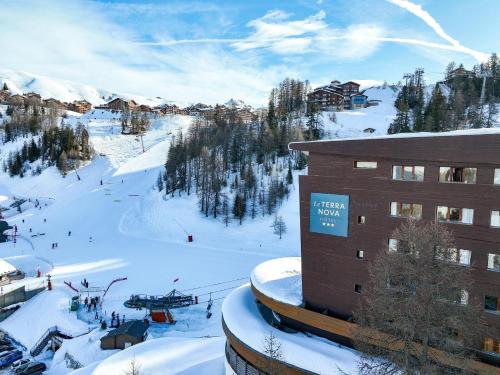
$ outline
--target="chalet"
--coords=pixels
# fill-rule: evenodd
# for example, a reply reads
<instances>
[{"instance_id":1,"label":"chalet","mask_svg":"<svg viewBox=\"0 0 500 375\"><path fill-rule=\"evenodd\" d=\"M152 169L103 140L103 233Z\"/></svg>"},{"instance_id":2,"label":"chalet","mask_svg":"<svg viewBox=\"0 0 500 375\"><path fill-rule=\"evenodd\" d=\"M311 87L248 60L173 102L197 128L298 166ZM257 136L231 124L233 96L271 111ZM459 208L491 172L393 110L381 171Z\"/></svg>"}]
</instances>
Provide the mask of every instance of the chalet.
<instances>
[{"instance_id":1,"label":"chalet","mask_svg":"<svg viewBox=\"0 0 500 375\"><path fill-rule=\"evenodd\" d=\"M313 106L318 109L330 111L340 111L344 109L344 96L342 92L338 86L332 84L324 86L317 88L312 92L308 94L308 105Z\"/></svg>"},{"instance_id":2,"label":"chalet","mask_svg":"<svg viewBox=\"0 0 500 375\"><path fill-rule=\"evenodd\" d=\"M137 108L137 103L133 100L124 100L120 98L116 98L107 103L107 108L114 110L131 110L135 109L136 106Z\"/></svg>"},{"instance_id":3,"label":"chalet","mask_svg":"<svg viewBox=\"0 0 500 375\"><path fill-rule=\"evenodd\" d=\"M192 105L185 108L186 111L188 115L193 116L199 116L208 117L213 116L214 112L214 108L208 105L202 103L198 103L193 105Z\"/></svg>"},{"instance_id":4,"label":"chalet","mask_svg":"<svg viewBox=\"0 0 500 375\"><path fill-rule=\"evenodd\" d=\"M10 105L19 106L24 105L25 101L26 98L22 95L16 94L9 97L8 102Z\"/></svg>"},{"instance_id":5,"label":"chalet","mask_svg":"<svg viewBox=\"0 0 500 375\"><path fill-rule=\"evenodd\" d=\"M237 114L238 119L242 121L241 122L245 124L249 124L253 122L255 118L255 116L253 112L248 109L245 108L238 111Z\"/></svg>"},{"instance_id":6,"label":"chalet","mask_svg":"<svg viewBox=\"0 0 500 375\"><path fill-rule=\"evenodd\" d=\"M68 109L75 112L81 113L85 113L91 110L92 108L92 104L86 100L80 100L72 102L68 105Z\"/></svg>"},{"instance_id":7,"label":"chalet","mask_svg":"<svg viewBox=\"0 0 500 375\"><path fill-rule=\"evenodd\" d=\"M24 95L25 99L29 103L33 105L42 105L42 99L39 93L30 92Z\"/></svg>"},{"instance_id":8,"label":"chalet","mask_svg":"<svg viewBox=\"0 0 500 375\"><path fill-rule=\"evenodd\" d=\"M350 105L349 109L354 109L363 108L367 107L367 101L368 97L365 95L361 93L356 93L358 94L352 94L349 101Z\"/></svg>"},{"instance_id":9,"label":"chalet","mask_svg":"<svg viewBox=\"0 0 500 375\"><path fill-rule=\"evenodd\" d=\"M463 65L460 65L459 67L451 71L448 75L447 80L453 79L457 77L462 77L471 78L475 77L475 73L472 71L468 70L463 67Z\"/></svg>"},{"instance_id":10,"label":"chalet","mask_svg":"<svg viewBox=\"0 0 500 375\"><path fill-rule=\"evenodd\" d=\"M179 108L174 104L164 104L155 107L151 109L152 112L159 115L176 114L180 113L179 112Z\"/></svg>"},{"instance_id":11,"label":"chalet","mask_svg":"<svg viewBox=\"0 0 500 375\"><path fill-rule=\"evenodd\" d=\"M7 90L0 90L0 103L4 103L7 102L10 97L10 92Z\"/></svg>"},{"instance_id":12,"label":"chalet","mask_svg":"<svg viewBox=\"0 0 500 375\"><path fill-rule=\"evenodd\" d=\"M319 87L314 90L308 96L308 106L314 106L319 109L329 111L341 111L344 109L352 109L366 107L367 103L367 97L359 93L360 85L352 80L341 84L338 80L334 80L328 85Z\"/></svg>"},{"instance_id":13,"label":"chalet","mask_svg":"<svg viewBox=\"0 0 500 375\"><path fill-rule=\"evenodd\" d=\"M357 83L352 81L349 81L338 85L341 89L345 96L350 96L359 93L360 86L361 85Z\"/></svg>"},{"instance_id":14,"label":"chalet","mask_svg":"<svg viewBox=\"0 0 500 375\"><path fill-rule=\"evenodd\" d=\"M48 98L50 99L43 100L43 105L47 107L58 109L66 109L67 107L68 106L64 103L58 100L53 98Z\"/></svg>"},{"instance_id":15,"label":"chalet","mask_svg":"<svg viewBox=\"0 0 500 375\"><path fill-rule=\"evenodd\" d=\"M141 104L143 105L140 105L136 108L141 112L148 112L148 113L152 112L151 106L150 108L148 105Z\"/></svg>"},{"instance_id":16,"label":"chalet","mask_svg":"<svg viewBox=\"0 0 500 375\"><path fill-rule=\"evenodd\" d=\"M99 340L101 341L100 345L103 350L121 349L125 349L131 346L145 341L149 324L147 321L137 320L133 320L122 324L117 328L110 331Z\"/></svg>"}]
</instances>

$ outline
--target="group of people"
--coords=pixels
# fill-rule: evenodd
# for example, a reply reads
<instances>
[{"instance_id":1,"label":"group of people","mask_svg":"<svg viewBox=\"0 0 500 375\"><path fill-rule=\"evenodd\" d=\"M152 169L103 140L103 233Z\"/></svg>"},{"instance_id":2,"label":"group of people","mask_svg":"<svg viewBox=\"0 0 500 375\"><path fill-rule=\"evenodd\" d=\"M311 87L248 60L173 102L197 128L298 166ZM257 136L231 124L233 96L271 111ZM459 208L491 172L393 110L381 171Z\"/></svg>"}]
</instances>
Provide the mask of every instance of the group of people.
<instances>
[{"instance_id":1,"label":"group of people","mask_svg":"<svg viewBox=\"0 0 500 375\"><path fill-rule=\"evenodd\" d=\"M99 297L97 296L95 297L91 297L90 300L87 296L84 300L84 304L87 309L88 313L89 312L93 309L97 314L97 306L99 302Z\"/></svg>"},{"instance_id":2,"label":"group of people","mask_svg":"<svg viewBox=\"0 0 500 375\"><path fill-rule=\"evenodd\" d=\"M58 248L58 243L56 242L54 243L52 243L52 249Z\"/></svg>"},{"instance_id":3,"label":"group of people","mask_svg":"<svg viewBox=\"0 0 500 375\"><path fill-rule=\"evenodd\" d=\"M125 322L125 315L122 316L122 319L120 323L120 317L119 313L115 313L115 311L113 311L111 315L111 328L116 328L118 327Z\"/></svg>"}]
</instances>

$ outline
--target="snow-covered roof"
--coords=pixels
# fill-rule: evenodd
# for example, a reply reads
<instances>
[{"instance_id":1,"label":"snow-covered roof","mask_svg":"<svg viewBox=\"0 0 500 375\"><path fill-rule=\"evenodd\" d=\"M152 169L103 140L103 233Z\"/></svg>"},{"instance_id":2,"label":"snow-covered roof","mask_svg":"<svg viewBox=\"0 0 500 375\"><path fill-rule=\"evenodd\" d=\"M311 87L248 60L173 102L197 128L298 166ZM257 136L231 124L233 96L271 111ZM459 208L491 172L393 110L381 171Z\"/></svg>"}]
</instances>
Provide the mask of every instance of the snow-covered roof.
<instances>
[{"instance_id":1,"label":"snow-covered roof","mask_svg":"<svg viewBox=\"0 0 500 375\"><path fill-rule=\"evenodd\" d=\"M293 142L289 144L289 148L292 149L294 145L307 144L354 141L365 141L381 139L390 139L413 138L424 138L439 137L462 136L492 135L500 135L500 128L483 128L479 129L472 129L458 130L446 132L428 132L406 133L402 133L390 135L382 135L366 137L346 138L327 139L307 142Z\"/></svg>"},{"instance_id":2,"label":"snow-covered roof","mask_svg":"<svg viewBox=\"0 0 500 375\"><path fill-rule=\"evenodd\" d=\"M298 332L293 334L283 332L273 327L266 322L260 313L251 290L250 285L246 284L233 291L230 295L225 298L222 308L224 322L232 334L252 349L264 355L264 340L272 332L280 342L284 361L296 367L320 374L339 374L343 371L349 373L356 373L359 357L356 351L324 339Z\"/></svg>"},{"instance_id":3,"label":"snow-covered roof","mask_svg":"<svg viewBox=\"0 0 500 375\"><path fill-rule=\"evenodd\" d=\"M6 261L2 258L0 258L0 275L2 275L10 273L16 271L16 268L12 265Z\"/></svg>"},{"instance_id":4,"label":"snow-covered roof","mask_svg":"<svg viewBox=\"0 0 500 375\"><path fill-rule=\"evenodd\" d=\"M278 301L297 306L302 303L302 286L301 257L288 257L286 258L278 258L264 262L255 267L251 274L251 281L253 286L262 293Z\"/></svg>"}]
</instances>

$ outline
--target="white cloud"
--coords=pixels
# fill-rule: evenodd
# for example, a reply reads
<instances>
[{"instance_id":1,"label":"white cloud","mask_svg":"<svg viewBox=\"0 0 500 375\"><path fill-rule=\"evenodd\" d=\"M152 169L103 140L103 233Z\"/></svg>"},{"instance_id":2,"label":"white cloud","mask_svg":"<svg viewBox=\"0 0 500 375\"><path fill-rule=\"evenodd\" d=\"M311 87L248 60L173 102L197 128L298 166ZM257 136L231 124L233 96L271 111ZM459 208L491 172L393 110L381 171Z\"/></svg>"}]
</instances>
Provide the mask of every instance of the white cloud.
<instances>
[{"instance_id":1,"label":"white cloud","mask_svg":"<svg viewBox=\"0 0 500 375\"><path fill-rule=\"evenodd\" d=\"M10 16L3 17L0 27L1 68L23 71L84 83L118 92L163 97L184 102L204 101L213 103L233 97L240 97L253 104L263 103L272 85L291 70L278 66L262 68L258 59L250 54L241 56L216 45L172 45L168 49L136 43L141 37L125 27L121 27L105 17L97 4L82 1L70 2L3 1L1 12Z\"/></svg>"},{"instance_id":2,"label":"white cloud","mask_svg":"<svg viewBox=\"0 0 500 375\"><path fill-rule=\"evenodd\" d=\"M282 11L276 10L266 13L264 16L251 21L246 25L253 28L254 32L244 39L235 41L232 46L241 51L259 48L269 48L276 52L281 54L306 52L310 46L310 36L315 35L322 30L329 26L323 20L326 16L325 12L321 11L316 14L301 20L290 20L291 15Z\"/></svg>"},{"instance_id":3,"label":"white cloud","mask_svg":"<svg viewBox=\"0 0 500 375\"><path fill-rule=\"evenodd\" d=\"M444 30L435 18L426 11L419 5L407 0L387 0L387 1L404 9L421 19L440 37L449 43L450 47L448 49L471 55L479 62L485 61L488 57L488 55L482 52L463 46L460 42L449 35ZM431 43L429 43L429 47L436 46ZM443 47L435 47L439 49ZM423 45L423 42L418 44Z\"/></svg>"}]
</instances>

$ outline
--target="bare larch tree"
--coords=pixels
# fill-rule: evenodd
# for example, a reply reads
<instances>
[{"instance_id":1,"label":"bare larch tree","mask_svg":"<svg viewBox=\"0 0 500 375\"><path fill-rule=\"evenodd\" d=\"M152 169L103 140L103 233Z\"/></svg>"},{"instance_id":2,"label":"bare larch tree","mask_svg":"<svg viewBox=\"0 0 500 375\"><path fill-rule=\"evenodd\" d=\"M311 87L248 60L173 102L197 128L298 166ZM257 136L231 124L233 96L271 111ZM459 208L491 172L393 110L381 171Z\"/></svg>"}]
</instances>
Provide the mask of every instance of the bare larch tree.
<instances>
[{"instance_id":1,"label":"bare larch tree","mask_svg":"<svg viewBox=\"0 0 500 375\"><path fill-rule=\"evenodd\" d=\"M370 283L363 290L362 301L354 317L359 326L355 335L355 344L363 354L359 367L359 374L448 374L467 373L467 362L473 355L471 348L477 344L483 326L480 320L481 305L478 300L471 296L473 287L470 267L460 265L459 258L452 233L443 225L433 222L425 222L410 220L393 232L392 236L397 242L397 250L389 249L387 243L370 266Z\"/></svg>"}]
</instances>

